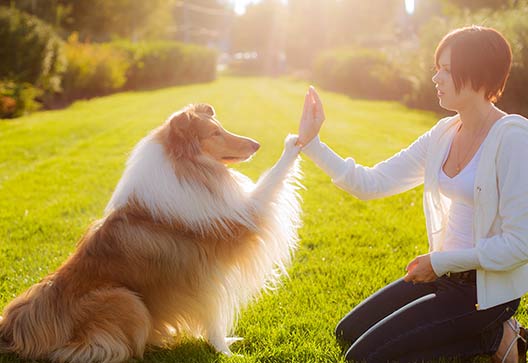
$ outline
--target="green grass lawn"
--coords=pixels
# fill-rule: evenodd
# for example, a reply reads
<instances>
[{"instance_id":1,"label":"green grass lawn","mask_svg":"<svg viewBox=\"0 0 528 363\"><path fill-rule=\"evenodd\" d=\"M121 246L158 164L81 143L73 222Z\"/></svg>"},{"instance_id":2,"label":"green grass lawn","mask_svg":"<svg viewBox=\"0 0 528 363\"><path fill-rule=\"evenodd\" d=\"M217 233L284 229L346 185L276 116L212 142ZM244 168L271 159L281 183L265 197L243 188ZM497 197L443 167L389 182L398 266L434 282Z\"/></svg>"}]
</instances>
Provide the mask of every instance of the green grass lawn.
<instances>
[{"instance_id":1,"label":"green grass lawn","mask_svg":"<svg viewBox=\"0 0 528 363\"><path fill-rule=\"evenodd\" d=\"M100 217L123 170L127 154L138 141L173 112L191 102L208 102L216 108L218 118L228 130L254 138L261 143L261 148L251 162L235 167L255 179L275 162L281 153L284 136L296 132L307 84L282 79L246 78L221 78L214 83L170 88L146 92L124 93L77 103L65 110L40 112L12 121L0 121L0 310L18 294L58 267L74 249L77 241L91 222ZM396 196L374 201L362 202L340 190L308 159L301 164L304 172L303 211L304 225L300 232L301 243L290 269L290 276L277 290L268 292L243 311L235 332L245 339L232 346L233 351L244 356L229 359L217 354L205 343L191 340L174 349L147 352L144 362L343 362L341 348L334 338L333 327L347 311L378 289L403 275L407 262L428 249L421 200L421 188ZM371 165L391 155L407 145L436 122L436 115L406 108L397 103L353 100L343 96L321 91L327 117L321 138L343 156L352 156L360 163ZM518 314L521 323L528 323L525 299ZM20 362L15 357L0 355L0 362Z\"/></svg>"}]
</instances>

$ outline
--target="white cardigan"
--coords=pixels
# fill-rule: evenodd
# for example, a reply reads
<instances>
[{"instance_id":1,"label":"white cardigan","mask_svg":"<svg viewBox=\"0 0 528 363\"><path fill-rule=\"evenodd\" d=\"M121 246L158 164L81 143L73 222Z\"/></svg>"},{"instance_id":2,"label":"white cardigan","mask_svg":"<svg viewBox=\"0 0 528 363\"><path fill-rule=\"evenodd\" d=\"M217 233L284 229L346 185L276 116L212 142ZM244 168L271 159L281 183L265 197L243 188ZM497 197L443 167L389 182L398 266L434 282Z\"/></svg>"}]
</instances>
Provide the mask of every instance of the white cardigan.
<instances>
[{"instance_id":1,"label":"white cardigan","mask_svg":"<svg viewBox=\"0 0 528 363\"><path fill-rule=\"evenodd\" d=\"M493 125L482 145L482 152L475 176L473 234L475 239L473 248L453 251L442 251L442 244L450 201L439 193L438 174L460 122L460 118L456 115L441 120L407 148L371 168L356 164L352 158L343 159L316 138L303 148L303 152L328 174L337 186L364 200L394 195L424 184L423 202L432 264L435 272L439 277L448 272L456 272L477 269L477 309L486 309L522 296L528 289L528 120L518 115L506 115Z\"/></svg>"}]
</instances>

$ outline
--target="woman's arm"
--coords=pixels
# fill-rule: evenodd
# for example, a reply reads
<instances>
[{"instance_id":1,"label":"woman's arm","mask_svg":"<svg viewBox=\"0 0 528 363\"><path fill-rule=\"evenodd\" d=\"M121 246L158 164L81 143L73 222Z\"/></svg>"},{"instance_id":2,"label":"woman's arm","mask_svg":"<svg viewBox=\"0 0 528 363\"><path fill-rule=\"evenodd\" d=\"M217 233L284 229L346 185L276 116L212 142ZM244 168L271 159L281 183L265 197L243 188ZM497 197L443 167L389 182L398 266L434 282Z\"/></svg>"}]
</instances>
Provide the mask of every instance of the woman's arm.
<instances>
[{"instance_id":1,"label":"woman's arm","mask_svg":"<svg viewBox=\"0 0 528 363\"><path fill-rule=\"evenodd\" d=\"M356 163L353 158L343 159L317 138L303 148L303 152L331 177L334 183L339 187L360 199L366 200L384 197L400 193L416 187L424 182L425 162L430 135L429 131L420 137L407 148L399 152L390 158L377 164L373 167L367 167Z\"/></svg>"},{"instance_id":2,"label":"woman's arm","mask_svg":"<svg viewBox=\"0 0 528 363\"><path fill-rule=\"evenodd\" d=\"M305 102L299 130L299 142L303 146L303 152L331 177L334 183L339 187L361 199L370 199L383 197L403 192L423 183L427 149L430 137L430 131L423 135L411 145L390 158L372 167L366 167L358 164L351 158L343 159L320 141L317 135L324 120L324 113L321 100L312 86L305 97Z\"/></svg>"}]
</instances>

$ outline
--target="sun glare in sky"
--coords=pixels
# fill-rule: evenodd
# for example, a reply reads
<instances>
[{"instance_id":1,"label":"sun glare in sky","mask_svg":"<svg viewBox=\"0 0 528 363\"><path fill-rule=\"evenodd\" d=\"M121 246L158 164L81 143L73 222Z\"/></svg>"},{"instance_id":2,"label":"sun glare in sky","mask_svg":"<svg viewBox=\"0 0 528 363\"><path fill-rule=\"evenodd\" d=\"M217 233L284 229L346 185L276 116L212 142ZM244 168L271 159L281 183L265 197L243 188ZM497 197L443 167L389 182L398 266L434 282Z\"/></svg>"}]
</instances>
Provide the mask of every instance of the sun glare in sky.
<instances>
[{"instance_id":1,"label":"sun glare in sky","mask_svg":"<svg viewBox=\"0 0 528 363\"><path fill-rule=\"evenodd\" d=\"M234 5L235 12L239 15L240 15L244 14L248 5L259 2L261 0L230 0ZM415 0L405 0L405 9L408 14L413 14L415 10ZM287 3L287 0L281 0L285 3Z\"/></svg>"},{"instance_id":2,"label":"sun glare in sky","mask_svg":"<svg viewBox=\"0 0 528 363\"><path fill-rule=\"evenodd\" d=\"M246 9L247 6L251 4L260 2L262 0L230 0L234 5L235 12L239 15L241 15L245 13ZM282 0L283 3L287 3L287 0Z\"/></svg>"},{"instance_id":3,"label":"sun glare in sky","mask_svg":"<svg viewBox=\"0 0 528 363\"><path fill-rule=\"evenodd\" d=\"M258 2L258 0L231 0L234 4L234 8L236 13L239 15L240 15L244 14L247 6L252 3Z\"/></svg>"},{"instance_id":4,"label":"sun glare in sky","mask_svg":"<svg viewBox=\"0 0 528 363\"><path fill-rule=\"evenodd\" d=\"M415 9L415 0L405 0L405 8L407 13L409 14L413 14Z\"/></svg>"}]
</instances>

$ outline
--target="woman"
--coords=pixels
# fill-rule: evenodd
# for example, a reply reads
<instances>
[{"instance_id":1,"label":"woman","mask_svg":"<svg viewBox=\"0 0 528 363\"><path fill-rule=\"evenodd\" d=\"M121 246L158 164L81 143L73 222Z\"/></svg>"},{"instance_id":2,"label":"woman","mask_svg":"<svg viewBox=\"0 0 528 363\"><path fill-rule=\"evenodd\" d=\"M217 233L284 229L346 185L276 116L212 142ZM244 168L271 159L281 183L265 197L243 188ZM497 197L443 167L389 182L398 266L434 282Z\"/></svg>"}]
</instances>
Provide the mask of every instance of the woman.
<instances>
[{"instance_id":1,"label":"woman","mask_svg":"<svg viewBox=\"0 0 528 363\"><path fill-rule=\"evenodd\" d=\"M502 94L510 70L511 60L510 46L500 33L490 28L473 26L455 30L444 37L435 51L436 73L432 79L436 86L440 105L458 114L443 119L406 149L371 168L359 165L351 158L344 160L322 143L317 135L324 119L324 112L318 96L312 87L306 95L298 142L303 152L328 174L336 185L362 199L378 198L403 192L424 183L424 209L431 252L417 257L408 264L406 276L385 287L361 303L342 319L336 329L337 336L352 344L346 354L348 360L372 362L429 360L441 357L466 357L481 354L491 354L494 362L520 362L526 351L525 332L512 317L519 305L520 298L528 289L528 171L524 164L528 157L528 121L520 115L507 115L493 104Z\"/></svg>"}]
</instances>

